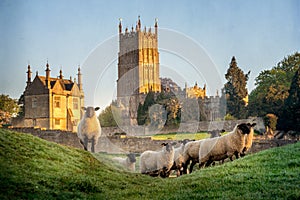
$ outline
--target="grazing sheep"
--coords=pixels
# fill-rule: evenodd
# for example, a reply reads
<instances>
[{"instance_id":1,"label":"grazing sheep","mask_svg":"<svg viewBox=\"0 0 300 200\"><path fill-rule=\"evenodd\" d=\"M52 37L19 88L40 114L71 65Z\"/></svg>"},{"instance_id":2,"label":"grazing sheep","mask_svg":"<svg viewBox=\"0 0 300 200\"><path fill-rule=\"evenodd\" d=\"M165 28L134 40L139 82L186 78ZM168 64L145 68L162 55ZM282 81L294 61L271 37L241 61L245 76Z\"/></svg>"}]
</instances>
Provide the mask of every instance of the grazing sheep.
<instances>
[{"instance_id":1,"label":"grazing sheep","mask_svg":"<svg viewBox=\"0 0 300 200\"><path fill-rule=\"evenodd\" d=\"M185 144L189 141L187 140L183 140L179 147L175 148L174 151L174 163L171 169L172 170L176 170L177 177L183 174L184 165L185 163L184 156L183 156Z\"/></svg>"},{"instance_id":2,"label":"grazing sheep","mask_svg":"<svg viewBox=\"0 0 300 200\"><path fill-rule=\"evenodd\" d=\"M247 136L246 134L245 141L245 145L243 149L241 154L240 154L242 157L245 156L247 151L252 147L252 143L254 134L254 129L253 127L257 124L255 123L251 124L249 123L247 124L251 126L250 132Z\"/></svg>"},{"instance_id":3,"label":"grazing sheep","mask_svg":"<svg viewBox=\"0 0 300 200\"><path fill-rule=\"evenodd\" d=\"M134 172L135 170L135 165L136 159L135 154L131 153L126 155L128 156L126 158L116 157L112 159L117 162L123 166L127 169Z\"/></svg>"},{"instance_id":4,"label":"grazing sheep","mask_svg":"<svg viewBox=\"0 0 300 200\"><path fill-rule=\"evenodd\" d=\"M188 164L189 164L191 160L193 162L190 164L189 173L192 173L193 167L195 164L199 162L199 151L202 140L196 140L198 141L193 141L189 142L184 146L183 159L184 160L183 171L184 174L187 174L187 170Z\"/></svg>"},{"instance_id":5,"label":"grazing sheep","mask_svg":"<svg viewBox=\"0 0 300 200\"><path fill-rule=\"evenodd\" d=\"M220 137L206 139L202 140L201 145L199 151L199 167L203 167L204 165L208 166L214 161L218 161L223 160L229 157L232 161L232 156L235 155L237 159L245 146L245 135L250 133L252 125L250 124L243 123L236 126L233 131L227 134Z\"/></svg>"},{"instance_id":6,"label":"grazing sheep","mask_svg":"<svg viewBox=\"0 0 300 200\"><path fill-rule=\"evenodd\" d=\"M99 107L94 108L92 107L88 107L86 108L84 107L85 112L84 115L79 124L78 127L77 135L80 140L81 144L83 145L85 150L87 150L88 146L88 143L91 142L91 152L95 153L95 146L97 145L99 137L100 137L101 133L101 128L99 120L97 119L96 112L94 112L100 109Z\"/></svg>"},{"instance_id":7,"label":"grazing sheep","mask_svg":"<svg viewBox=\"0 0 300 200\"><path fill-rule=\"evenodd\" d=\"M226 131L223 129L220 131L221 130L216 130L208 131L209 134L211 134L210 138L219 137L222 135L220 134Z\"/></svg>"},{"instance_id":8,"label":"grazing sheep","mask_svg":"<svg viewBox=\"0 0 300 200\"><path fill-rule=\"evenodd\" d=\"M170 175L171 167L173 166L174 160L174 148L172 144L164 143L162 145L162 150L158 151L151 151L149 150L142 153L140 157L140 172L143 174L148 174L151 176L157 176L159 175L164 178L169 176Z\"/></svg>"}]
</instances>

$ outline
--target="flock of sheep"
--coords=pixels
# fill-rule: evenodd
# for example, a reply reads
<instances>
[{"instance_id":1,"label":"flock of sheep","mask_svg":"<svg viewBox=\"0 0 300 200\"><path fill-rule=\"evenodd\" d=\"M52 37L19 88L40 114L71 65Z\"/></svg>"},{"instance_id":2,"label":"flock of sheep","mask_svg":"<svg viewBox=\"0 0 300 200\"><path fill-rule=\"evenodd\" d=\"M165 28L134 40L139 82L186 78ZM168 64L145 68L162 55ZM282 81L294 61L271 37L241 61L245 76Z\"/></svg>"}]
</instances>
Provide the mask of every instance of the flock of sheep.
<instances>
[{"instance_id":1,"label":"flock of sheep","mask_svg":"<svg viewBox=\"0 0 300 200\"><path fill-rule=\"evenodd\" d=\"M150 151L150 150L143 152L140 156L140 173L152 176L169 177L172 171L176 171L177 176L184 174L191 173L195 164L199 163L199 168L207 167L217 161L224 162L224 160L228 158L232 161L234 156L237 158L244 156L247 151L251 149L255 123L242 123L235 126L235 128L229 133L222 136L219 134L214 133L211 138L193 141L186 140L182 141L179 147L174 147L176 143L163 143L161 151ZM91 152L95 152L95 147L101 134L101 127L98 119L97 119L95 111L99 109L99 108L88 107L83 117L78 126L78 130L77 134L86 151L87 150L89 141L91 144ZM130 153L126 158L113 158L114 161L124 166L126 169L135 172L135 167L136 159L134 154ZM189 165L189 170L187 169Z\"/></svg>"},{"instance_id":2,"label":"flock of sheep","mask_svg":"<svg viewBox=\"0 0 300 200\"><path fill-rule=\"evenodd\" d=\"M232 132L222 136L194 141L188 141L190 142L183 141L179 147L175 148L174 149L173 144L167 144L163 143L162 151L146 151L140 155L140 173L155 176L168 177L173 170L177 170L177 176L188 173L188 165L189 167L189 173L191 173L195 164L198 163L200 168L209 166L216 161L220 161L223 163L226 158L233 160L233 156L238 158L246 153L252 145L255 123L252 124L248 123L241 123L243 124L236 125Z\"/></svg>"}]
</instances>

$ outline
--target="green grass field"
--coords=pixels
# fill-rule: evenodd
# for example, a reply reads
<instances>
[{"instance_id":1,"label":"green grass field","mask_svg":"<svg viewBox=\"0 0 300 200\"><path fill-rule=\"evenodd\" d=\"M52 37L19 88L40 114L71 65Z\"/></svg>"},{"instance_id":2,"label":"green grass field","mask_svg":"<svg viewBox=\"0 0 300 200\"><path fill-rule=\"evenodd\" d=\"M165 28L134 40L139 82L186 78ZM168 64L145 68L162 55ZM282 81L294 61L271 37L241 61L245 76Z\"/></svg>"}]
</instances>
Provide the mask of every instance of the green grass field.
<instances>
[{"instance_id":1,"label":"green grass field","mask_svg":"<svg viewBox=\"0 0 300 200\"><path fill-rule=\"evenodd\" d=\"M63 146L40 139L30 135L0 129L0 199L300 199L300 143L271 149L247 156L241 159L226 163L222 165L199 170L194 173L176 178L163 179L150 177L136 173L125 172L110 164L108 157L97 153L97 159L91 154L81 150Z\"/></svg>"},{"instance_id":2,"label":"green grass field","mask_svg":"<svg viewBox=\"0 0 300 200\"><path fill-rule=\"evenodd\" d=\"M154 140L185 140L183 139L198 140L208 138L212 135L209 134L207 133L170 133L166 134L158 134L151 136L151 139Z\"/></svg>"}]
</instances>

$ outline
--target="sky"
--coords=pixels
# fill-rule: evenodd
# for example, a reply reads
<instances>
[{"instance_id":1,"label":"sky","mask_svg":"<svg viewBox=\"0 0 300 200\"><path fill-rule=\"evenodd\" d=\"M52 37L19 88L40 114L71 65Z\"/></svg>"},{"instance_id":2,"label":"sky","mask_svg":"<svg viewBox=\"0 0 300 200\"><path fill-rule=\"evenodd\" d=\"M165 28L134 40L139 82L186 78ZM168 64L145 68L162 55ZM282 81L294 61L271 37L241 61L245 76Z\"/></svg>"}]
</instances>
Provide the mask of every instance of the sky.
<instances>
[{"instance_id":1,"label":"sky","mask_svg":"<svg viewBox=\"0 0 300 200\"><path fill-rule=\"evenodd\" d=\"M86 105L97 105L104 109L116 95L118 43L118 30L119 18L122 18L123 29L127 27L135 26L138 16L141 17L142 26L153 27L156 18L158 19L159 33L158 43L160 55L160 77L170 77L183 88L185 83L189 86L193 86L197 82L201 87L207 83L208 95L215 95L225 82L225 75L232 57L235 56L239 67L246 73L250 70L251 72L247 87L250 93L254 88L255 78L263 70L270 69L285 57L300 50L300 0L253 0L249 1L239 0L208 0L182 1L166 0L162 1L154 0L150 1L140 0L106 0L54 0L50 1L30 0L0 0L0 93L18 99L25 89L27 65L30 64L34 79L36 70L41 75L45 76L45 66L48 60L51 71L51 76L57 77L61 68L65 78L76 77L78 65L83 73L83 84Z\"/></svg>"}]
</instances>

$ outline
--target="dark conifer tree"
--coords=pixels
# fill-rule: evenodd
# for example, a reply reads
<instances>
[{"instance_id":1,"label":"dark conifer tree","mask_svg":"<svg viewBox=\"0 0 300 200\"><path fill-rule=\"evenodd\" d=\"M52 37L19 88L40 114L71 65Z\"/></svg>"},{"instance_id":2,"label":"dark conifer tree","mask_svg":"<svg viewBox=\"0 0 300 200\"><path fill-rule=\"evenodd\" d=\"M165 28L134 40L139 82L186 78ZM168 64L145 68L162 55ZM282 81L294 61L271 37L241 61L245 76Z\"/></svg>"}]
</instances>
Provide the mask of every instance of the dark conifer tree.
<instances>
[{"instance_id":1,"label":"dark conifer tree","mask_svg":"<svg viewBox=\"0 0 300 200\"><path fill-rule=\"evenodd\" d=\"M290 85L289 95L285 102L283 111L280 117L278 118L280 119L279 124L280 128L281 128L287 131L292 130L296 131L300 133L300 66L299 66L292 80L291 87Z\"/></svg>"},{"instance_id":2,"label":"dark conifer tree","mask_svg":"<svg viewBox=\"0 0 300 200\"><path fill-rule=\"evenodd\" d=\"M244 99L248 94L248 92L246 86L250 72L250 70L246 75L238 66L235 57L233 56L228 70L225 76L227 80L227 82L224 87L225 91L227 108L227 113L237 118L244 118L247 116L246 103Z\"/></svg>"}]
</instances>

